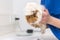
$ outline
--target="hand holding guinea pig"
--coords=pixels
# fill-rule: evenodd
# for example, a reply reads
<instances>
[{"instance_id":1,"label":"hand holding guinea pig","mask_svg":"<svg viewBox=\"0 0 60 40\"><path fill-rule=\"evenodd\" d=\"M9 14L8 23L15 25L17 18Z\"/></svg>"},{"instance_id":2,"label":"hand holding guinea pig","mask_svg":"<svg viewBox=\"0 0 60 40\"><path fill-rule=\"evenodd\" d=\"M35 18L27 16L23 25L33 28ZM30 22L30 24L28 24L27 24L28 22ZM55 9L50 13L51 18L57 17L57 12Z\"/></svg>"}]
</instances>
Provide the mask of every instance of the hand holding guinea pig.
<instances>
[{"instance_id":1,"label":"hand holding guinea pig","mask_svg":"<svg viewBox=\"0 0 60 40\"><path fill-rule=\"evenodd\" d=\"M41 33L44 33L45 29L46 31L46 26L47 20L49 15L48 12L43 5L40 5L33 2L29 3L28 2L25 8L25 18L27 22L28 23L32 26L36 28L40 28L41 29ZM46 13L47 11L47 15Z\"/></svg>"}]
</instances>

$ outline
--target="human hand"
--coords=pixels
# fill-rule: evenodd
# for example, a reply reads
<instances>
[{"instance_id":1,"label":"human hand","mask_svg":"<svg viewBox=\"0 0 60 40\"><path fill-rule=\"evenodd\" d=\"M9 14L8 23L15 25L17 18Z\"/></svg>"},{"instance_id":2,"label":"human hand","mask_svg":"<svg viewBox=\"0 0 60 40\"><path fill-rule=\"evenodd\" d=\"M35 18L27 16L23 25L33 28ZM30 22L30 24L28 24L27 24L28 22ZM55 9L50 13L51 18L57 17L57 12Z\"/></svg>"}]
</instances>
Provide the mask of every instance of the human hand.
<instances>
[{"instance_id":1,"label":"human hand","mask_svg":"<svg viewBox=\"0 0 60 40\"><path fill-rule=\"evenodd\" d=\"M44 9L43 11L42 18L41 22L38 23L43 24L47 24L48 20L49 22L49 17L50 17L49 13L47 9Z\"/></svg>"}]
</instances>

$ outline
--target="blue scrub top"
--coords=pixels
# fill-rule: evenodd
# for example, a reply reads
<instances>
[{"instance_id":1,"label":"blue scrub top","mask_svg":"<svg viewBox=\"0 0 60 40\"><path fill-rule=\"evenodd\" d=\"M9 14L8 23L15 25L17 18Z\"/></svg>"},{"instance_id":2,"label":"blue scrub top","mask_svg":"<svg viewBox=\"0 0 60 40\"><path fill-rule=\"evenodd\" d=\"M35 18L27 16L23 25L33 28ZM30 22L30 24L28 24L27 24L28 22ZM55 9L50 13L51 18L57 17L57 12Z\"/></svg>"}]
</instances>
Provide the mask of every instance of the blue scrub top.
<instances>
[{"instance_id":1,"label":"blue scrub top","mask_svg":"<svg viewBox=\"0 0 60 40\"><path fill-rule=\"evenodd\" d=\"M60 0L41 0L41 4L45 6L48 10L51 16L55 17L59 19L60 19ZM54 25L49 25L48 23L48 26L52 31L55 36L60 40L60 29L53 26Z\"/></svg>"}]
</instances>

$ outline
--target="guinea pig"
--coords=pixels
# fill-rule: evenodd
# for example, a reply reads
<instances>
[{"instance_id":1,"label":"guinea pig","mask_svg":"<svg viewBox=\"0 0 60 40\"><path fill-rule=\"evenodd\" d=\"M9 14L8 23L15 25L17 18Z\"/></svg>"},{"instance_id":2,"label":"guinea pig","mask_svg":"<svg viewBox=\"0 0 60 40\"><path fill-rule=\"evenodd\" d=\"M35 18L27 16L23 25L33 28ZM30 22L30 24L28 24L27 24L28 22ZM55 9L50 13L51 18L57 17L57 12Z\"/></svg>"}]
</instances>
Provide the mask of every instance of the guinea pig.
<instances>
[{"instance_id":1,"label":"guinea pig","mask_svg":"<svg viewBox=\"0 0 60 40\"><path fill-rule=\"evenodd\" d=\"M28 2L25 8L25 18L28 24L29 23L31 26L36 27L37 27L41 29L41 33L44 33L47 27L46 28L46 24L42 24L38 23L42 20L43 9L46 8L42 5L39 5L33 2L30 2L29 4Z\"/></svg>"}]
</instances>

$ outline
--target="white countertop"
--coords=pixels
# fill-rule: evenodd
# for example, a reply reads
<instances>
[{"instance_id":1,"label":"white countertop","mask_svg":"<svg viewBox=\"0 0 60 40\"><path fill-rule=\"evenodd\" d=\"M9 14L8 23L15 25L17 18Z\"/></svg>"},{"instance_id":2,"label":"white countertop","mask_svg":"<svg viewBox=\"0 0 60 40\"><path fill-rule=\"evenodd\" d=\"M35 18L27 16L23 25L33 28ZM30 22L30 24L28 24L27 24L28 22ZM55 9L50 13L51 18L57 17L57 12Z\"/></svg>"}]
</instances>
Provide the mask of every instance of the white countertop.
<instances>
[{"instance_id":1,"label":"white countertop","mask_svg":"<svg viewBox=\"0 0 60 40\"><path fill-rule=\"evenodd\" d=\"M50 30L51 29L47 29L45 34L35 33L34 32L32 36L16 36L16 34L14 33L7 34L2 36L0 36L0 40L38 40L36 39L45 40L58 40L52 33ZM40 35L39 36L39 34L40 34Z\"/></svg>"}]
</instances>

